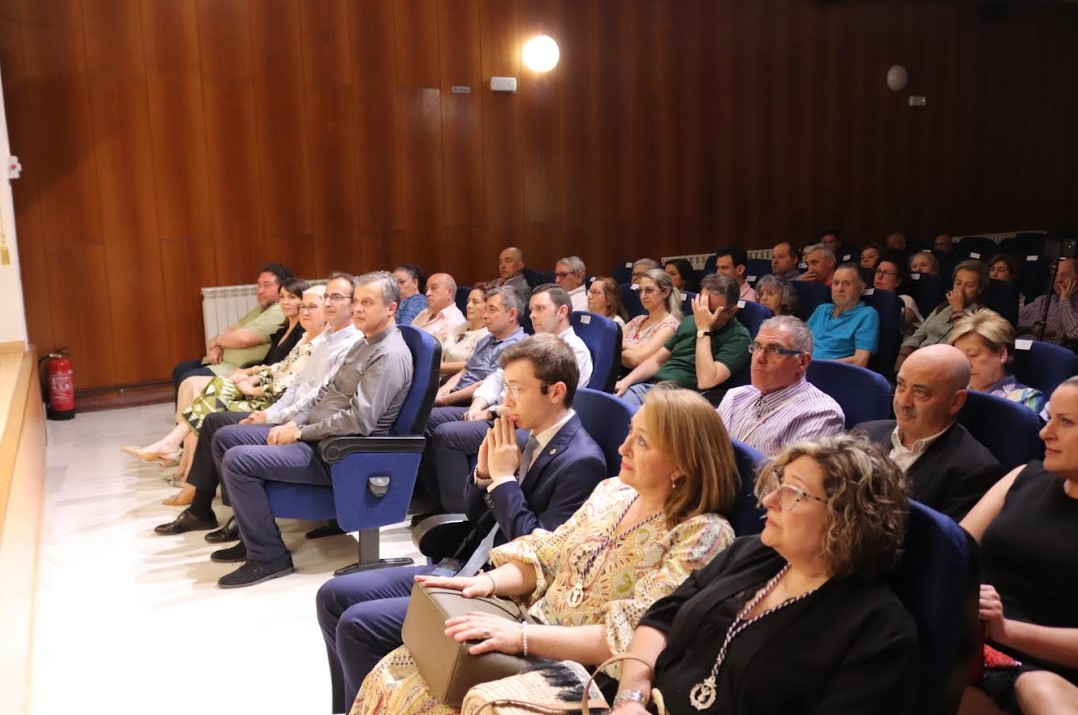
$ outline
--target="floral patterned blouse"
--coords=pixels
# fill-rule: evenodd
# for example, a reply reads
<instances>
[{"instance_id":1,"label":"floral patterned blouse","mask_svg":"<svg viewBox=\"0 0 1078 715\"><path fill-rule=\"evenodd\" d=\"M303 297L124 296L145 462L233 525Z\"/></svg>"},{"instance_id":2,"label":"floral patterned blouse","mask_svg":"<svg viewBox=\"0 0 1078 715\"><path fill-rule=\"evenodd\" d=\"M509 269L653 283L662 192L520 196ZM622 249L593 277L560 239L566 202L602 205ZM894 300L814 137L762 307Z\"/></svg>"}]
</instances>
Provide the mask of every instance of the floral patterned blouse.
<instances>
[{"instance_id":1,"label":"floral patterned blouse","mask_svg":"<svg viewBox=\"0 0 1078 715\"><path fill-rule=\"evenodd\" d=\"M636 316L627 323L623 330L623 345L633 346L646 344L660 328L667 327L676 332L679 326L679 320L668 312L663 319L646 327L642 326L649 316L645 315Z\"/></svg>"},{"instance_id":2,"label":"floral patterned blouse","mask_svg":"<svg viewBox=\"0 0 1078 715\"><path fill-rule=\"evenodd\" d=\"M733 528L725 518L716 514L698 515L670 529L662 516L631 531L598 553L584 581L583 599L575 608L568 605L568 597L590 555L596 552L638 494L616 477L602 481L577 512L553 532L538 530L492 550L489 557L496 567L513 560L531 563L536 571L536 591L523 599L534 619L549 625L604 625L608 647L613 654L626 652L638 622L650 605L674 591L693 571L704 567L734 540ZM352 715L392 712L401 715L444 715L455 711L431 697L406 648L401 647L384 657L366 678L351 711ZM607 670L618 678L617 664Z\"/></svg>"}]
</instances>

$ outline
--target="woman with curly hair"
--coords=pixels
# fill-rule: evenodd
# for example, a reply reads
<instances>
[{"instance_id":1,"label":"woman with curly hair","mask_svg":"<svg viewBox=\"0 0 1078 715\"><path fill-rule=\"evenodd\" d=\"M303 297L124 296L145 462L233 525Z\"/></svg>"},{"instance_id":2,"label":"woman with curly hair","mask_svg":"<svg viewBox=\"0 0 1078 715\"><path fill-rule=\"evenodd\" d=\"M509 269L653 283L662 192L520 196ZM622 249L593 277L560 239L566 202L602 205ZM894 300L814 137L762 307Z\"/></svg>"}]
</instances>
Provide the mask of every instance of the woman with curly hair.
<instances>
[{"instance_id":1,"label":"woman with curly hair","mask_svg":"<svg viewBox=\"0 0 1078 715\"><path fill-rule=\"evenodd\" d=\"M897 565L909 508L902 473L883 451L857 436L843 435L802 442L788 447L760 471L755 492L768 513L761 536L741 538L707 567L694 573L671 595L655 603L642 618L628 653L655 664L653 669L637 661L625 661L613 712L617 715L642 715L653 685L662 692L669 712L758 714L808 712L902 713L916 680L917 627L885 578Z\"/></svg>"}]
</instances>

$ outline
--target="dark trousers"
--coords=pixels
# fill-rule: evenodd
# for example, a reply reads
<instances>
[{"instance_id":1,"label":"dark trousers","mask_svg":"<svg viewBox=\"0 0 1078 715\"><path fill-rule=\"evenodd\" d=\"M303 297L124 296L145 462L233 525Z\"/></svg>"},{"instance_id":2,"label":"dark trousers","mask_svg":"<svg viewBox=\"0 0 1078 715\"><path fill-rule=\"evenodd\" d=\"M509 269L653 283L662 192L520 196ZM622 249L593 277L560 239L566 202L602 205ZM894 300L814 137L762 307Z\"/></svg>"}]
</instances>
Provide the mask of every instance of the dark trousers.
<instances>
[{"instance_id":1,"label":"dark trousers","mask_svg":"<svg viewBox=\"0 0 1078 715\"><path fill-rule=\"evenodd\" d=\"M334 578L322 585L316 596L317 616L326 646L332 685L333 713L341 713L349 710L364 679L382 657L402 644L401 632L415 575L428 573L435 567L427 565L398 567L357 573Z\"/></svg>"},{"instance_id":2,"label":"dark trousers","mask_svg":"<svg viewBox=\"0 0 1078 715\"><path fill-rule=\"evenodd\" d=\"M246 547L248 560L268 561L288 555L288 550L282 539L270 506L266 483L273 482L319 485L329 485L331 481L328 468L317 455L312 445L302 441L287 445L267 445L266 440L272 425L230 425L219 430L213 440L214 458L218 461L222 483L227 489L241 538Z\"/></svg>"},{"instance_id":3,"label":"dark trousers","mask_svg":"<svg viewBox=\"0 0 1078 715\"><path fill-rule=\"evenodd\" d=\"M202 358L199 359L182 361L175 366L172 373L172 380L174 387L174 400L178 393L178 389L183 380L190 376L196 375L211 376L215 374L210 368L202 363Z\"/></svg>"},{"instance_id":4,"label":"dark trousers","mask_svg":"<svg viewBox=\"0 0 1078 715\"><path fill-rule=\"evenodd\" d=\"M191 505L191 511L202 518L212 514L211 505L220 481L219 470L219 460L215 461L212 445L214 436L221 428L235 424L247 417L249 413L235 412L210 413L204 420L198 434L196 448L188 478L188 482L196 488L196 494Z\"/></svg>"},{"instance_id":5,"label":"dark trousers","mask_svg":"<svg viewBox=\"0 0 1078 715\"><path fill-rule=\"evenodd\" d=\"M462 490L459 494L446 493L440 488L437 464L437 457L434 447L433 436L436 428L446 423L462 421L467 408L454 406L433 408L424 431L425 443L418 475L418 482L435 503L431 506L434 511L452 513L463 512Z\"/></svg>"}]
</instances>

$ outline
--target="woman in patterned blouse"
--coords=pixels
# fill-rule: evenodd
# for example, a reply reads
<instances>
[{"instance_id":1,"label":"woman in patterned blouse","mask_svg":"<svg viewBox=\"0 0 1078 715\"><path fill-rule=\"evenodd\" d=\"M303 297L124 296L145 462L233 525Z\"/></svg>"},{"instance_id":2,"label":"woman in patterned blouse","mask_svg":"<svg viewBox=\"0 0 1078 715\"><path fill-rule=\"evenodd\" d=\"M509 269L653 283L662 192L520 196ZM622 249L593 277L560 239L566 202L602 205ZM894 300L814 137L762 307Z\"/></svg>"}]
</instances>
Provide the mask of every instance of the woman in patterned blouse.
<instances>
[{"instance_id":1,"label":"woman in patterned blouse","mask_svg":"<svg viewBox=\"0 0 1078 715\"><path fill-rule=\"evenodd\" d=\"M602 482L582 507L554 532L539 530L492 550L490 557L496 569L473 577L415 577L429 586L458 589L467 597L499 596L520 599L540 625L528 625L524 631L514 622L475 614L447 621L447 634L459 641L480 641L469 649L474 654L497 651L512 654L523 653L526 639L528 655L555 660L571 660L593 666L626 649L640 617L654 601L672 592L693 571L705 566L732 541L735 534L724 515L732 509L739 484L731 443L717 412L699 394L679 389L650 390L621 448L622 464L619 476ZM443 714L454 711L433 698L404 646L386 656L365 679L352 713Z\"/></svg>"},{"instance_id":2,"label":"woman in patterned blouse","mask_svg":"<svg viewBox=\"0 0 1078 715\"><path fill-rule=\"evenodd\" d=\"M670 277L664 270L656 268L649 271L639 278L638 287L641 305L649 313L632 318L625 326L623 332L622 365L630 370L647 360L673 336L679 325L682 316L679 300Z\"/></svg>"}]
</instances>

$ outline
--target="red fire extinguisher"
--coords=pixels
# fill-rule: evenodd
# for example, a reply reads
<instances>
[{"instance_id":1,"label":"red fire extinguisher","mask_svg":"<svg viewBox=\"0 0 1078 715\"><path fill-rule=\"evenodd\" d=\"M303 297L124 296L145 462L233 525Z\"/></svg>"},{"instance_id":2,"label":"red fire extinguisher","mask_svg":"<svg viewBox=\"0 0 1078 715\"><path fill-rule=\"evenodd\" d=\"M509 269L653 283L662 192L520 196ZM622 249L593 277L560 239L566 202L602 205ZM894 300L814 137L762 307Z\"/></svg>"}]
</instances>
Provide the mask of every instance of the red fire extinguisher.
<instances>
[{"instance_id":1,"label":"red fire extinguisher","mask_svg":"<svg viewBox=\"0 0 1078 715\"><path fill-rule=\"evenodd\" d=\"M75 409L72 362L64 351L64 347L42 358L40 370L42 383L46 406L47 418L55 420L69 420L75 417Z\"/></svg>"}]
</instances>

